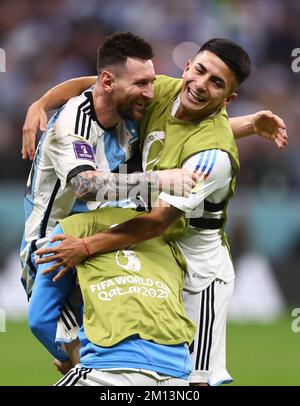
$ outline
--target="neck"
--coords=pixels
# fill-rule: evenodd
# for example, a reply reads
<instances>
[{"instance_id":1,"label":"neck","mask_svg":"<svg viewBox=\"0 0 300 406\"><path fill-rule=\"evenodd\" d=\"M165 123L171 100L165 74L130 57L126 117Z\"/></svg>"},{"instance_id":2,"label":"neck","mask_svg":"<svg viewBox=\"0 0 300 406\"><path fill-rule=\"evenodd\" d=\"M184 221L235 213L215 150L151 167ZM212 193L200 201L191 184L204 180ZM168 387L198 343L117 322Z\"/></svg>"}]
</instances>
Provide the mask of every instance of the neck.
<instances>
[{"instance_id":1,"label":"neck","mask_svg":"<svg viewBox=\"0 0 300 406\"><path fill-rule=\"evenodd\" d=\"M97 81L92 93L93 97L93 101L95 113L98 121L103 127L108 128L114 127L120 120L120 117L112 101L102 90L99 85L98 81Z\"/></svg>"},{"instance_id":2,"label":"neck","mask_svg":"<svg viewBox=\"0 0 300 406\"><path fill-rule=\"evenodd\" d=\"M197 120L193 118L189 112L187 112L183 105L180 103L176 113L175 116L177 119L185 121L195 121ZM199 119L197 118L198 121L200 121L200 117Z\"/></svg>"},{"instance_id":3,"label":"neck","mask_svg":"<svg viewBox=\"0 0 300 406\"><path fill-rule=\"evenodd\" d=\"M196 122L200 122L209 117L214 115L220 111L222 107L210 112L204 111L203 113L201 112L195 112L195 115L191 112L186 110L182 104L180 102L180 104L175 115L176 118L180 120L187 121Z\"/></svg>"}]
</instances>

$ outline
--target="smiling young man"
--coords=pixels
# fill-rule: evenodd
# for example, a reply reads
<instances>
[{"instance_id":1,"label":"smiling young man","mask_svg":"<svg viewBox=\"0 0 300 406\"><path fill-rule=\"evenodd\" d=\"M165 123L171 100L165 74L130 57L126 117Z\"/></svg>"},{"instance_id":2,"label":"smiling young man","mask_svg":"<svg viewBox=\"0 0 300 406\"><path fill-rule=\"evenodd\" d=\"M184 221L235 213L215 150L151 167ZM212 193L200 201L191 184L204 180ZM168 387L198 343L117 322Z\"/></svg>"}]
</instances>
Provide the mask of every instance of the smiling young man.
<instances>
[{"instance_id":1,"label":"smiling young man","mask_svg":"<svg viewBox=\"0 0 300 406\"><path fill-rule=\"evenodd\" d=\"M146 111L140 127L143 144L143 159L144 169L187 167L197 173L199 183L190 198L182 199L163 194L159 197L162 202L170 203L170 207L154 208L149 214L141 216L102 234L85 238L88 249L91 253L108 251L129 246L161 234L176 219L187 213L191 218L186 234L177 241L188 266L185 297L187 308L199 326L193 351L195 370L191 378L191 382L215 384L231 380L226 370L225 355L225 332L227 307L232 292L234 275L224 230L227 203L233 192L235 176L239 166L236 146L224 107L235 98L238 85L247 77L250 71L250 63L247 55L238 45L226 40L211 40L203 46L194 60L189 62L183 74L183 81L161 76L155 82L155 98ZM55 253L53 257L41 259L40 264L59 259L59 263L52 270L64 263L65 267L62 273L86 257L87 253L80 239L58 236L56 240L64 239L63 243L57 247L38 251L38 254ZM262 114L257 121L265 131L264 120L272 122L268 135L272 137L283 124L276 118ZM167 238L173 238L172 229L168 233Z\"/></svg>"},{"instance_id":2,"label":"smiling young man","mask_svg":"<svg viewBox=\"0 0 300 406\"><path fill-rule=\"evenodd\" d=\"M151 213L139 217L101 235L86 238L86 242L92 253L130 246L164 232L176 218L180 218L184 214L190 218L185 234L177 239L177 243L187 262L187 273L185 279L184 300L188 314L198 325L194 343L191 349L195 368L191 375L190 383L215 385L233 380L226 370L226 316L234 282L234 272L224 228L226 221L226 211L229 200L233 194L236 174L239 168L238 152L225 109L230 102L235 99L238 86L250 75L250 59L246 52L238 45L225 39L217 39L206 42L192 61L188 62L181 80L160 76L155 83L155 97L142 120L140 128L143 139L143 161L144 169L148 170L181 167L196 172L199 182L189 198L178 198L162 193L159 199L161 204L170 206L154 208ZM166 238L172 238L172 227L167 231ZM123 236L123 245L119 243Z\"/></svg>"},{"instance_id":3,"label":"smiling young man","mask_svg":"<svg viewBox=\"0 0 300 406\"><path fill-rule=\"evenodd\" d=\"M205 47L204 45L204 50L191 62L189 61L185 69L183 76L184 82L180 98L180 104L177 111L176 116L179 120L194 121L198 121L209 116L210 114L215 113L222 107L231 102L237 95L235 92L238 86L238 79L233 75L229 66L209 49L213 49L213 45Z\"/></svg>"}]
</instances>

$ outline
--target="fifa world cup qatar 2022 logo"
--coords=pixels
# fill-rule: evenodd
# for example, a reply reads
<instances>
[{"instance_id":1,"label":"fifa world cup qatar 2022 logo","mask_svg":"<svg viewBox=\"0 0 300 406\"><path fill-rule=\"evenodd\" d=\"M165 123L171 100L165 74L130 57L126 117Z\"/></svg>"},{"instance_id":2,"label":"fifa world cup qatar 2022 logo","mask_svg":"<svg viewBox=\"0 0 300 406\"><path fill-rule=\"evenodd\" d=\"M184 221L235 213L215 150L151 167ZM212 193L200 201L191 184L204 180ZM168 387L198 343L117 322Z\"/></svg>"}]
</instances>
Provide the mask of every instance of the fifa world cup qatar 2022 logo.
<instances>
[{"instance_id":1,"label":"fifa world cup qatar 2022 logo","mask_svg":"<svg viewBox=\"0 0 300 406\"><path fill-rule=\"evenodd\" d=\"M118 250L116 254L116 263L121 267L126 270L135 271L140 271L141 269L141 263L135 252L132 250Z\"/></svg>"}]
</instances>

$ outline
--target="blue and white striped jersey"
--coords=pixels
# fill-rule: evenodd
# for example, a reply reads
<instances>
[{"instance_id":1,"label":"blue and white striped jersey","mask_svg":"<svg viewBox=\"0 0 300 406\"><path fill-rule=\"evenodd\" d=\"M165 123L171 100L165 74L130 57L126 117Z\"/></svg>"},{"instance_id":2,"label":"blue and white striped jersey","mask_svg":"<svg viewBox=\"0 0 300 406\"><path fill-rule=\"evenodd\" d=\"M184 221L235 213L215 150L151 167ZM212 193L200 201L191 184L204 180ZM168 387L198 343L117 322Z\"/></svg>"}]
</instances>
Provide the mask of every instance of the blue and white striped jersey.
<instances>
[{"instance_id":1,"label":"blue and white striped jersey","mask_svg":"<svg viewBox=\"0 0 300 406\"><path fill-rule=\"evenodd\" d=\"M119 165L124 163L132 157L138 150L138 136L137 125L134 121L124 120L118 123L114 128L108 129L103 128L97 120L93 104L92 89L89 89L79 96L71 99L52 117L39 143L28 180L24 201L25 215L25 228L21 248L21 258L23 270L22 282L28 294L30 294L36 272L32 252L44 244L59 219L63 218L74 212L81 212L94 209L99 206L99 202L85 202L77 200L68 182L74 175L84 171L97 169L107 172L112 172L118 169Z\"/></svg>"}]
</instances>

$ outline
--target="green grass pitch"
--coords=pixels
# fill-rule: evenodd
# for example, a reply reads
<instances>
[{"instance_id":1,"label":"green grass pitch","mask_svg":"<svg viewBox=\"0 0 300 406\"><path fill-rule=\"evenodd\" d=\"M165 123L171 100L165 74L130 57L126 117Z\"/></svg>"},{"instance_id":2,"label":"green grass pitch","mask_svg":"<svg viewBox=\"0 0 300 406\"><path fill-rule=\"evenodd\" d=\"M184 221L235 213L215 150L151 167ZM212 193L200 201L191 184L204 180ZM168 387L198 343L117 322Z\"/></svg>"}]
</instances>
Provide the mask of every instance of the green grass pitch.
<instances>
[{"instance_id":1,"label":"green grass pitch","mask_svg":"<svg viewBox=\"0 0 300 406\"><path fill-rule=\"evenodd\" d=\"M300 385L300 333L293 333L291 329L291 318L286 317L273 324L239 324L229 323L227 335L227 363L228 369L234 379L233 385ZM0 386L7 385L11 386L16 385L53 385L61 376L52 365L52 358L35 338L31 334L25 321L15 322L8 321L6 328L6 333L0 333Z\"/></svg>"}]
</instances>

